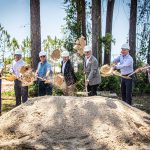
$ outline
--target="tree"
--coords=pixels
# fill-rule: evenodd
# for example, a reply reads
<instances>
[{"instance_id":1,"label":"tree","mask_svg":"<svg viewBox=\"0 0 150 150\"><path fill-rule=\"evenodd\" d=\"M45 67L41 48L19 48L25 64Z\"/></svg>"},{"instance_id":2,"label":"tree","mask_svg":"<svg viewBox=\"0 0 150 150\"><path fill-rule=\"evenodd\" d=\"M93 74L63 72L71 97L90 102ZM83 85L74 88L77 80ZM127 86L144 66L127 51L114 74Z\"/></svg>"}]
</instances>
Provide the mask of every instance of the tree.
<instances>
[{"instance_id":1,"label":"tree","mask_svg":"<svg viewBox=\"0 0 150 150\"><path fill-rule=\"evenodd\" d=\"M136 30L137 16L137 0L131 0L130 16L130 20L129 35L129 39L130 53L133 58L134 62L134 69L136 65Z\"/></svg>"},{"instance_id":2,"label":"tree","mask_svg":"<svg viewBox=\"0 0 150 150\"><path fill-rule=\"evenodd\" d=\"M105 37L106 35L107 34L113 35L112 34L112 29L113 15L114 6L115 0L108 0L107 3L107 11L106 22L106 26ZM104 56L104 64L110 64L111 56L111 41L106 49L105 47Z\"/></svg>"},{"instance_id":3,"label":"tree","mask_svg":"<svg viewBox=\"0 0 150 150\"><path fill-rule=\"evenodd\" d=\"M10 43L10 44L12 48L12 54L14 57L16 49L19 49L19 45L17 40L15 39L17 38L13 38Z\"/></svg>"},{"instance_id":4,"label":"tree","mask_svg":"<svg viewBox=\"0 0 150 150\"><path fill-rule=\"evenodd\" d=\"M2 59L4 63L5 61L5 55L8 51L8 48L10 48L10 36L6 30L2 29L0 32L0 48L2 52Z\"/></svg>"},{"instance_id":5,"label":"tree","mask_svg":"<svg viewBox=\"0 0 150 150\"><path fill-rule=\"evenodd\" d=\"M31 50L31 41L28 36L22 41L21 48L23 52L23 57L25 60L26 57L29 58Z\"/></svg>"},{"instance_id":6,"label":"tree","mask_svg":"<svg viewBox=\"0 0 150 150\"><path fill-rule=\"evenodd\" d=\"M63 41L59 39L56 37L53 39L48 35L46 39L44 39L42 43L43 45L44 51L46 51L48 55L49 56L53 50L58 49L62 48L60 47L63 46Z\"/></svg>"},{"instance_id":7,"label":"tree","mask_svg":"<svg viewBox=\"0 0 150 150\"><path fill-rule=\"evenodd\" d=\"M36 70L38 65L39 59L39 53L41 50L41 35L40 20L40 0L30 0L30 7L31 23L31 66L34 71Z\"/></svg>"},{"instance_id":8,"label":"tree","mask_svg":"<svg viewBox=\"0 0 150 150\"><path fill-rule=\"evenodd\" d=\"M63 31L64 31L65 38L64 42L65 41L64 45L67 49L71 51L73 47L73 45L76 39L77 39L82 35L86 38L86 8L86 4L85 0L66 0L64 1L66 14L67 14L65 18L66 22L66 26L65 26Z\"/></svg>"},{"instance_id":9,"label":"tree","mask_svg":"<svg viewBox=\"0 0 150 150\"><path fill-rule=\"evenodd\" d=\"M101 0L92 0L92 46L93 54L98 60L100 67L102 64L102 46L100 42L101 34Z\"/></svg>"},{"instance_id":10,"label":"tree","mask_svg":"<svg viewBox=\"0 0 150 150\"><path fill-rule=\"evenodd\" d=\"M147 62L150 66L150 36L149 34L149 38L148 51L147 58Z\"/></svg>"},{"instance_id":11,"label":"tree","mask_svg":"<svg viewBox=\"0 0 150 150\"><path fill-rule=\"evenodd\" d=\"M81 0L81 7L82 13L81 11L82 17L82 34L85 38L86 41L86 4L85 0Z\"/></svg>"},{"instance_id":12,"label":"tree","mask_svg":"<svg viewBox=\"0 0 150 150\"><path fill-rule=\"evenodd\" d=\"M137 63L140 61L145 62L145 56L147 56L147 63L150 63L150 48L149 44L150 40L149 37L150 39L150 22L149 24L150 20L150 1L148 0L139 0L137 4L138 5L137 8L138 9L137 12L137 39L136 37L137 41L138 45L137 45L139 50L138 51L137 56L139 57L135 57L139 59L136 59Z\"/></svg>"}]
</instances>

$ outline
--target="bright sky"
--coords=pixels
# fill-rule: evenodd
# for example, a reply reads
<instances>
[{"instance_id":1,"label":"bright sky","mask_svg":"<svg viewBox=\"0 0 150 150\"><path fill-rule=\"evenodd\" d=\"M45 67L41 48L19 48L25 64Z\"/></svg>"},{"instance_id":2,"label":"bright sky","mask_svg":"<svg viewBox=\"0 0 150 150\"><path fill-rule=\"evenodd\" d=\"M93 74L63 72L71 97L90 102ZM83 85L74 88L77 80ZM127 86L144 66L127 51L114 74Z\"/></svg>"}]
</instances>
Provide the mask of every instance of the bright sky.
<instances>
[{"instance_id":1,"label":"bright sky","mask_svg":"<svg viewBox=\"0 0 150 150\"><path fill-rule=\"evenodd\" d=\"M11 36L12 37L14 37L21 43L22 40L28 36L30 37L30 0L0 0L0 22L2 26L6 29ZM65 22L63 19L66 15L64 10L63 7L63 0L41 0L41 31L42 41L48 34L52 37L56 36L60 38L62 37L61 30L61 26L65 24ZM128 34L129 26L129 8L126 3L130 1L131 0L126 0L124 3L124 0L116 0L115 4L113 20L113 36L116 40L116 44L112 46L112 56L115 54L119 55L121 45L126 42ZM103 36L105 32L105 21L106 5L102 3L102 16L104 16L102 20Z\"/></svg>"}]
</instances>

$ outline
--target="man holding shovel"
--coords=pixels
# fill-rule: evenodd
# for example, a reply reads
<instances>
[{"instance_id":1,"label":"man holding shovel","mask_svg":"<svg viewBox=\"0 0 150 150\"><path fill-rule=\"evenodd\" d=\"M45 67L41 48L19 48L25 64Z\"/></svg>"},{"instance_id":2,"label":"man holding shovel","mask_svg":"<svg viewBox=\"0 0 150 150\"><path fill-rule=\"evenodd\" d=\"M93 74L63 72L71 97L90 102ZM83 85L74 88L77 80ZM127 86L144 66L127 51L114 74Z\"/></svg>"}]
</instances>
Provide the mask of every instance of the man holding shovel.
<instances>
[{"instance_id":1,"label":"man holding shovel","mask_svg":"<svg viewBox=\"0 0 150 150\"><path fill-rule=\"evenodd\" d=\"M129 52L130 48L128 44L126 43L127 44L123 44L121 48L121 55L114 59L113 62L115 64L114 69L120 69L122 77L123 76L127 76L131 74L133 71L133 59L129 54ZM130 105L132 104L132 76L130 76L131 78L131 79L121 78L121 86L122 100L129 104Z\"/></svg>"},{"instance_id":2,"label":"man holding shovel","mask_svg":"<svg viewBox=\"0 0 150 150\"><path fill-rule=\"evenodd\" d=\"M52 71L51 66L48 62L46 57L46 53L43 51L42 50L39 54L40 62L38 64L38 69L37 67L36 75L38 79L38 96L51 95L52 95L52 84L50 83L46 83L46 80L51 77L52 77Z\"/></svg>"},{"instance_id":3,"label":"man holding shovel","mask_svg":"<svg viewBox=\"0 0 150 150\"><path fill-rule=\"evenodd\" d=\"M74 69L69 58L69 52L66 50L65 49L62 53L62 57L63 59L61 63L61 72L63 75L65 80L66 86L64 90L63 89L64 95L69 96L74 96L75 88L76 77L74 71Z\"/></svg>"},{"instance_id":4,"label":"man holding shovel","mask_svg":"<svg viewBox=\"0 0 150 150\"><path fill-rule=\"evenodd\" d=\"M93 96L97 95L97 90L98 86L101 81L100 75L98 69L98 62L96 58L92 55L92 48L89 46L85 46L84 48L85 60L84 64L85 78L85 84L87 91L85 92L88 92L88 96Z\"/></svg>"},{"instance_id":5,"label":"man holding shovel","mask_svg":"<svg viewBox=\"0 0 150 150\"><path fill-rule=\"evenodd\" d=\"M21 67L25 65L26 64L22 59L22 51L18 50L15 53L15 58L12 63L10 70L10 73L14 75L17 78L14 81L14 88L16 100L16 106L19 106L22 102L25 103L28 99L28 86L22 86L22 82L18 79L21 77L20 71Z\"/></svg>"}]
</instances>

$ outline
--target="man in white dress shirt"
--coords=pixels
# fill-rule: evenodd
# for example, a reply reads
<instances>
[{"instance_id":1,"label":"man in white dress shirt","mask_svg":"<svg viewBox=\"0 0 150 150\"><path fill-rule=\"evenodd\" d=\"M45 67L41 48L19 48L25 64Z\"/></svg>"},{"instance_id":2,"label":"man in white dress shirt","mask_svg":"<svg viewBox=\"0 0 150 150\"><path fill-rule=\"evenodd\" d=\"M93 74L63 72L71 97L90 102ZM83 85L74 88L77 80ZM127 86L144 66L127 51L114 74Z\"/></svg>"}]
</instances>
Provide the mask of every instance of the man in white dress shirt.
<instances>
[{"instance_id":1,"label":"man in white dress shirt","mask_svg":"<svg viewBox=\"0 0 150 150\"><path fill-rule=\"evenodd\" d=\"M23 103L27 101L28 97L28 86L24 86L23 88L21 81L20 82L17 78L14 82L14 86L16 101L16 106L20 105L22 101ZM25 65L25 63L22 59L22 52L19 50L18 49L15 53L15 58L12 63L10 70L10 73L14 74L18 79L21 75L20 76L20 71L21 67Z\"/></svg>"}]
</instances>

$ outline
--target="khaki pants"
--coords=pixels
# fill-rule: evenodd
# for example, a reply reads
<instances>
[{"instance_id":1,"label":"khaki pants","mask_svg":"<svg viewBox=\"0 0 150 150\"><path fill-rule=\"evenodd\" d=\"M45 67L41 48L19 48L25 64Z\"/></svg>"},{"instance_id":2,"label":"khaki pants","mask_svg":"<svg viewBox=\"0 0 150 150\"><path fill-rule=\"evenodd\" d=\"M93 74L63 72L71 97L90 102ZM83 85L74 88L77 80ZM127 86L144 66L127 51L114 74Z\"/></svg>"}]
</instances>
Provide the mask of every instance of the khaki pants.
<instances>
[{"instance_id":1,"label":"khaki pants","mask_svg":"<svg viewBox=\"0 0 150 150\"><path fill-rule=\"evenodd\" d=\"M64 95L67 96L74 96L75 94L75 85L74 84L69 86L66 85L65 89L63 91Z\"/></svg>"}]
</instances>

